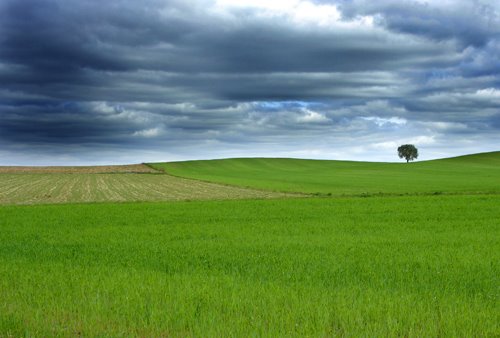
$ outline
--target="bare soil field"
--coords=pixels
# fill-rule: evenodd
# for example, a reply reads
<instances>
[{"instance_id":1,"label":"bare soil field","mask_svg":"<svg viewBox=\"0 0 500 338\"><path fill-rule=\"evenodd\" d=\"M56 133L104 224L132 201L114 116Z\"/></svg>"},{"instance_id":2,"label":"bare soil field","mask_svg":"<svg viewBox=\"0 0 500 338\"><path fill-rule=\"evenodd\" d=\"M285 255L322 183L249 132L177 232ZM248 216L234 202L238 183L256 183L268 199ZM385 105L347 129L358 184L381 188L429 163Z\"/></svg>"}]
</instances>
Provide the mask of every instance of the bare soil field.
<instances>
[{"instance_id":1,"label":"bare soil field","mask_svg":"<svg viewBox=\"0 0 500 338\"><path fill-rule=\"evenodd\" d=\"M69 172L63 173L0 173L0 204L32 204L98 202L154 201L228 199L273 198L291 196L290 194L270 192L205 182L175 177L165 174L151 174L113 173L106 174L100 173L94 173Z\"/></svg>"},{"instance_id":2,"label":"bare soil field","mask_svg":"<svg viewBox=\"0 0 500 338\"><path fill-rule=\"evenodd\" d=\"M77 173L81 174L114 173L158 173L159 171L143 164L134 164L130 165L121 165L99 166L0 166L0 174L9 173L19 174L20 173Z\"/></svg>"}]
</instances>

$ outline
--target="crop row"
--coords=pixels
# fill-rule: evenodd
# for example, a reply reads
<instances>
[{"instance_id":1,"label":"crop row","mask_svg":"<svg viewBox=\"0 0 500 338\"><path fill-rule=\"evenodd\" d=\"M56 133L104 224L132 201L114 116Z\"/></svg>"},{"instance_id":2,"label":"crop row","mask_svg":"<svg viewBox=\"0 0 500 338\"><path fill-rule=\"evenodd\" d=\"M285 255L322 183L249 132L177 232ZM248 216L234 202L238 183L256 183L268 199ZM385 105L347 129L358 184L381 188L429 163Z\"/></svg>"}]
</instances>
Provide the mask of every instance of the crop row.
<instances>
[{"instance_id":1,"label":"crop row","mask_svg":"<svg viewBox=\"0 0 500 338\"><path fill-rule=\"evenodd\" d=\"M286 194L269 192L184 179L162 174L0 174L0 204L25 204L48 203L88 202L158 201L210 199L272 198L286 196Z\"/></svg>"}]
</instances>

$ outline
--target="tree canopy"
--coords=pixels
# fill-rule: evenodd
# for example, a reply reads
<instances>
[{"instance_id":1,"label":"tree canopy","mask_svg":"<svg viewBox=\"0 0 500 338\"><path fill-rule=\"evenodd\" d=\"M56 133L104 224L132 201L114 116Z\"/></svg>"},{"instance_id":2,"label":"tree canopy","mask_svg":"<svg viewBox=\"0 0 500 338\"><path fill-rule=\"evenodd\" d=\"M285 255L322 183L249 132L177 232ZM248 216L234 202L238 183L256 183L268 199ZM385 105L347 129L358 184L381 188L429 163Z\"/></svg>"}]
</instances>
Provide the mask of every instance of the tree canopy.
<instances>
[{"instance_id":1,"label":"tree canopy","mask_svg":"<svg viewBox=\"0 0 500 338\"><path fill-rule=\"evenodd\" d=\"M406 144L399 147L398 148L398 157L406 159L407 163L414 160L414 159L418 158L418 150L414 145L410 144Z\"/></svg>"}]
</instances>

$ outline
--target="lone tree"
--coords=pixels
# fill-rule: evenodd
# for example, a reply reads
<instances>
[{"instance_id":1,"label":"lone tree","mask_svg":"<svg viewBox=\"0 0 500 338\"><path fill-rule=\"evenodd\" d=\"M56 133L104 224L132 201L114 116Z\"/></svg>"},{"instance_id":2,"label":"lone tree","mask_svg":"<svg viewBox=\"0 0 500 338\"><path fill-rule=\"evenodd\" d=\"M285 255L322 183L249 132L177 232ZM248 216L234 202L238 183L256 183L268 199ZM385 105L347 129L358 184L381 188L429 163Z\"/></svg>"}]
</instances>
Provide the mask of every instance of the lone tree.
<instances>
[{"instance_id":1,"label":"lone tree","mask_svg":"<svg viewBox=\"0 0 500 338\"><path fill-rule=\"evenodd\" d=\"M406 144L398 147L398 156L401 158L405 158L407 162L411 161L417 158L418 158L418 150L414 145L410 144Z\"/></svg>"}]
</instances>

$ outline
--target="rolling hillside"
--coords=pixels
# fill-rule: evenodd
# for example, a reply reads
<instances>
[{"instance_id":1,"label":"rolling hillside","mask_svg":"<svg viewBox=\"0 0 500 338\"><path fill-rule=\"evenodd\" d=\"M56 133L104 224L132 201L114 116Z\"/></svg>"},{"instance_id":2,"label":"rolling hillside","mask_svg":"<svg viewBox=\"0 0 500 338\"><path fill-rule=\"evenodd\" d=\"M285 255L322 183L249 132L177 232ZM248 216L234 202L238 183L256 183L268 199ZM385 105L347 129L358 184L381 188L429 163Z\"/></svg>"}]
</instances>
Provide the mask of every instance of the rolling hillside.
<instances>
[{"instance_id":1,"label":"rolling hillside","mask_svg":"<svg viewBox=\"0 0 500 338\"><path fill-rule=\"evenodd\" d=\"M426 162L403 164L282 159L238 159L155 164L151 167L165 170L176 177L147 167L27 168L0 168L0 337L252 337L498 337L498 277L500 273L500 192L500 152ZM335 196L372 194L376 197L306 198L281 198L295 195L269 190L318 192ZM377 197L377 193L413 195ZM103 202L84 204L59 204L63 202ZM137 203L114 203L126 201L162 201ZM47 205L3 205L41 203Z\"/></svg>"},{"instance_id":2,"label":"rolling hillside","mask_svg":"<svg viewBox=\"0 0 500 338\"><path fill-rule=\"evenodd\" d=\"M259 158L248 158L213 160L160 163L150 164L153 168L163 170L172 175L246 187L278 191L329 194L336 196L347 195L386 194L430 194L453 193L500 193L500 152L492 152L445 159L410 163L389 163L342 161Z\"/></svg>"}]
</instances>

